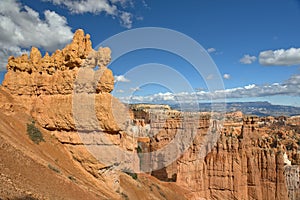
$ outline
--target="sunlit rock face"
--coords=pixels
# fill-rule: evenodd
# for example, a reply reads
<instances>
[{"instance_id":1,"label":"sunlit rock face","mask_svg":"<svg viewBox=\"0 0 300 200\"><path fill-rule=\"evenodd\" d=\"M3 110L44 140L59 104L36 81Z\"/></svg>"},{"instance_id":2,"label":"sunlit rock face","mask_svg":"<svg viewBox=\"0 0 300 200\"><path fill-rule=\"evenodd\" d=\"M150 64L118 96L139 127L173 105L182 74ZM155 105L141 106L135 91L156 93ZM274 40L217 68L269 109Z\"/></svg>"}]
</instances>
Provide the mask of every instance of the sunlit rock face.
<instances>
[{"instance_id":1,"label":"sunlit rock face","mask_svg":"<svg viewBox=\"0 0 300 200\"><path fill-rule=\"evenodd\" d=\"M144 105L139 107L133 106L133 112L135 117L144 128L149 124L151 128L155 133L153 137L148 141L139 141L142 151L154 152L169 144L182 129L190 130L189 123L196 127L197 133L193 141L187 151L183 153L179 158L159 170L153 171L151 174L161 180L168 182L174 182L181 186L191 189L187 196L191 199L198 199L200 198L209 199L298 199L299 181L297 182L299 175L299 162L300 154L298 150L299 146L295 143L300 140L296 117L283 119L282 117L265 117L261 118L254 116L245 116L240 112L229 113L225 115L225 120L222 127L218 128L219 121L211 122L211 113L193 113L194 117L188 118L195 121L184 122L184 114L180 112L167 109L156 111ZM216 134L219 134L219 138L212 148L202 160L201 158L201 146L206 145L203 141L206 136L216 123L217 129ZM143 157L142 163L147 163L155 162L152 158ZM162 163L166 162L167 156L161 155L160 159Z\"/></svg>"},{"instance_id":2,"label":"sunlit rock face","mask_svg":"<svg viewBox=\"0 0 300 200\"><path fill-rule=\"evenodd\" d=\"M43 56L37 48L33 47L29 56L25 54L19 57L10 57L8 61L7 70L1 91L14 100L14 106L12 100L0 95L0 103L1 109L8 113L12 113L15 106L23 107L39 125L53 135L66 146L73 158L87 171L95 177L102 180L103 176L102 172L109 166L101 161L100 156L114 157L116 152L102 151L99 155L87 147L113 146L129 152L155 152L168 146L180 132L182 136L174 144L174 153L179 156L168 163L169 155L161 154L153 157L149 156L134 156L139 163L137 169L148 173L162 181L172 182L181 187L186 189L185 196L190 199L262 199L266 200L299 199L299 175L300 155L299 151L300 139L299 133L300 117L285 118L245 116L240 112L227 113L223 123L212 118L212 113L190 113L173 110L168 105L133 105L130 110L110 94L114 87L114 80L112 72L107 66L111 60L111 50L105 47L93 50L89 35L78 29L74 35L73 41L61 50L57 50L51 56L47 53ZM211 137L218 139L215 141L204 142L209 133L213 133ZM186 137L190 142L188 148L182 151ZM99 133L105 136L108 142L104 144L103 138L99 138ZM111 177L104 177L109 185ZM153 171L148 169L159 169Z\"/></svg>"},{"instance_id":3,"label":"sunlit rock face","mask_svg":"<svg viewBox=\"0 0 300 200\"><path fill-rule=\"evenodd\" d=\"M11 57L8 59L7 70L2 89L9 94L17 101L19 105L25 107L27 112L31 114L33 118L40 126L49 131L62 143L68 147L75 160L81 163L83 167L95 177L99 177L99 170L107 165L107 163L101 163L98 156L102 156L104 154L97 155L90 149L85 147L107 145L97 139L97 135L102 134L109 144L128 151L134 151L137 143L135 139L127 136L123 129L124 122L130 120L130 116L126 107L110 94L114 87L114 79L112 71L106 67L111 62L111 50L107 47L101 47L97 50L93 50L89 34L85 34L83 30L80 29L75 32L72 42L61 50L57 50L50 56L47 52L43 57L37 48L33 47L32 48L29 56L25 54L19 57ZM105 153L109 156L109 152Z\"/></svg>"}]
</instances>

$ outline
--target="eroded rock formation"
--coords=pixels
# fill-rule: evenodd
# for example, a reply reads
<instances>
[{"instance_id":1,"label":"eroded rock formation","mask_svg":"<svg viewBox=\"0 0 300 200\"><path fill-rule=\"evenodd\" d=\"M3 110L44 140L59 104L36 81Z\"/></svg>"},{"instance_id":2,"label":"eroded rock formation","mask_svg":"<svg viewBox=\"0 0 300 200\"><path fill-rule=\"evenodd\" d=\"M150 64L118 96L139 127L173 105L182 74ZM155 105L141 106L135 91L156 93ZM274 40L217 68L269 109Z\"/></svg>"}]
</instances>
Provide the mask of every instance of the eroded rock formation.
<instances>
[{"instance_id":1,"label":"eroded rock formation","mask_svg":"<svg viewBox=\"0 0 300 200\"><path fill-rule=\"evenodd\" d=\"M43 58L38 48L32 47L29 58L26 54L19 57L10 57L7 66L8 71L3 82L3 90L7 92L23 106L27 108L36 122L45 129L51 132L61 142L68 147L74 159L81 163L84 168L96 177L100 177L99 170L106 165L101 163L88 152L84 145L101 145L101 141L93 141L93 137L99 132L106 136L111 144L131 151L135 149L136 144L135 140L130 137L126 137L125 133L121 132L122 124L120 121L123 117L120 113L128 114L126 107L110 94L114 86L114 80L112 72L107 66L111 59L111 50L106 47L100 47L97 51L93 50L89 34L85 35L83 30L77 30L74 35L72 42L63 49L56 51L50 56L47 52Z\"/></svg>"},{"instance_id":2,"label":"eroded rock formation","mask_svg":"<svg viewBox=\"0 0 300 200\"><path fill-rule=\"evenodd\" d=\"M0 96L0 109L8 115L13 114L15 106L24 107L38 124L65 145L69 151L72 158L77 161L82 167L96 178L107 183L112 190L120 192L118 173L114 170L120 163L109 165L102 163L90 154L93 148L101 146L105 148L113 146L129 152L149 153L158 151L172 144L171 152L167 155L163 154L145 155L139 154L133 158L138 160L140 169L163 181L172 182L177 187L184 188L184 195L190 199L263 199L268 200L299 199L299 182L296 175L299 173L300 157L299 149L300 141L299 131L300 121L299 117L284 118L245 116L240 112L227 113L223 122L221 114L215 113L197 113L176 111L165 105L132 105L130 111L121 103L110 94L114 86L113 74L107 67L110 61L111 49L104 47L96 51L92 49L90 37L81 30L77 30L72 42L63 49L55 51L51 56L47 53L43 57L38 49L33 47L29 56L25 54L19 57L10 57L8 61L7 70L1 91L10 95ZM116 152L102 151L100 155L112 158ZM151 185L151 191L161 194L159 187ZM128 165L131 161L128 156ZM103 140L102 134L107 140ZM175 160L172 156L177 156ZM150 169L159 169L154 171Z\"/></svg>"},{"instance_id":3,"label":"eroded rock formation","mask_svg":"<svg viewBox=\"0 0 300 200\"><path fill-rule=\"evenodd\" d=\"M197 133L192 143L187 151L183 153L180 158L160 169L151 173L162 181L175 182L182 187L189 188L191 192L187 196L191 199L203 198L208 199L286 199L295 199L299 198L299 182L297 183L299 164L299 147L296 143L300 141L299 128L296 124L296 116L290 119L276 118L271 117L261 118L254 116L243 116L241 112L227 113L222 127L217 126L221 121L211 122L211 113L205 113L200 116L198 112L190 115L197 115L194 122L190 123L196 125ZM135 118L140 118L144 126L150 125L151 130L148 135L152 136L149 141L143 141L139 143L142 151L150 152L154 152L170 143L182 128L189 130L190 128L188 123L184 122L183 113L178 112L167 109L163 110L150 109L144 105L138 108L134 105L133 110ZM214 129L221 136L208 154L202 160L201 156L203 151L200 146L207 145L212 145L203 143L205 136ZM156 163L157 161L150 157L141 159L141 163ZM287 166L288 162L285 162L284 153L294 166L293 168ZM167 158L163 156L159 158L162 164Z\"/></svg>"},{"instance_id":4,"label":"eroded rock formation","mask_svg":"<svg viewBox=\"0 0 300 200\"><path fill-rule=\"evenodd\" d=\"M300 189L300 166L298 165L286 165L285 168L285 173L287 185L288 191L288 195L290 200L295 200L300 199L300 192L299 187Z\"/></svg>"},{"instance_id":5,"label":"eroded rock formation","mask_svg":"<svg viewBox=\"0 0 300 200\"><path fill-rule=\"evenodd\" d=\"M91 46L90 35L84 35L83 30L78 30L74 35L73 41L63 49L55 51L50 57L47 52L43 58L38 48L32 47L29 58L27 54L15 58L12 55L8 60L7 69L8 71L2 85L13 95L31 96L48 95L67 95L73 93L76 79L80 69L85 68L91 68L91 70L85 70L90 77L97 77L91 72L95 72L92 69L98 66L101 68L94 73L101 73L100 81L97 81L98 85L93 85L94 93L107 92L111 92L113 89L113 76L111 70L107 69L106 67L110 61L110 54L111 52L109 48L99 48L98 51L94 51ZM95 82L97 80L91 80Z\"/></svg>"}]
</instances>

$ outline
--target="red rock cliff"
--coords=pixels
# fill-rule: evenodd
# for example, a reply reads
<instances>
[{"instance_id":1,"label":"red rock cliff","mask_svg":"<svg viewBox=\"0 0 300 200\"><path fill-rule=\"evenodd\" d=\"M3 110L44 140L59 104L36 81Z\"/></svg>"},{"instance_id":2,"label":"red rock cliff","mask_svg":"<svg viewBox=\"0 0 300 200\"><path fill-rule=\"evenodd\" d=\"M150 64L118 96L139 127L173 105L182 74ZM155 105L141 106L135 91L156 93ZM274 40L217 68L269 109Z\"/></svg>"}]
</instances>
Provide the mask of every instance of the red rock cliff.
<instances>
[{"instance_id":1,"label":"red rock cliff","mask_svg":"<svg viewBox=\"0 0 300 200\"><path fill-rule=\"evenodd\" d=\"M114 184L118 182L118 174L105 164L100 162L87 151L86 147L103 145L97 139L98 133L104 134L110 141L109 145L119 147L130 152L138 151L147 152L154 152L168 145L176 136L179 132L183 135L175 144L179 157L166 165L167 155L162 155L154 157L139 157L142 170L145 164L156 164L152 168L163 167L150 173L162 181L169 181L184 189L185 196L190 199L263 199L268 200L299 199L299 182L296 175L299 171L300 160L299 147L299 117L287 118L260 118L252 116L244 116L239 112L227 114L222 127L218 119L212 119L212 113L185 113L171 110L169 106L157 105L137 105L132 107L132 113L128 112L126 107L110 94L114 87L113 73L107 68L111 52L109 48L100 48L96 51L92 49L90 35L85 35L82 30L77 30L72 42L63 49L55 52L50 56L47 52L43 58L40 51L33 47L29 56L9 57L5 78L1 90L9 95L16 103L0 97L2 111L9 114L13 111L13 106L25 107L38 124L59 140L69 151L73 159L77 161L82 167L96 178L106 183L116 193L120 188ZM195 136L186 151L180 152L185 140ZM85 141L78 136L78 132L88 133ZM112 152L107 152L107 157L114 156ZM203 141L209 135L211 140ZM134 132L136 137L128 136ZM149 199L154 198L150 193Z\"/></svg>"},{"instance_id":2,"label":"red rock cliff","mask_svg":"<svg viewBox=\"0 0 300 200\"><path fill-rule=\"evenodd\" d=\"M290 126L282 126L281 118L260 118L253 116L243 116L241 112L227 114L223 126L214 134L220 134L219 139L204 159L201 159L201 147L205 136L210 130L210 115L209 113L198 116L197 122L190 122L197 126L197 133L192 143L189 148L181 157L165 167L159 170L152 172L152 175L164 181L168 181L175 182L182 187L189 188L190 192L187 196L191 199L197 199L201 198L210 199L262 199L266 200L281 199L295 199L299 198L299 194L295 192L295 188L300 189L294 178L290 178L286 174L292 173L291 170L285 172L284 151L288 154L289 158L297 169L299 168L299 147L295 142L300 141L300 137L295 122L295 117L288 121L294 124ZM163 112L150 110L144 105L139 108L133 107L135 117L140 119L146 123L151 123L151 131L156 134L148 141L140 143L144 151L156 151L172 141L182 127L183 119L183 113L167 110ZM281 139L277 139L279 129L286 138ZM143 158L142 162L156 162L148 158ZM161 158L162 163L166 158ZM218 130L218 125L214 125Z\"/></svg>"}]
</instances>

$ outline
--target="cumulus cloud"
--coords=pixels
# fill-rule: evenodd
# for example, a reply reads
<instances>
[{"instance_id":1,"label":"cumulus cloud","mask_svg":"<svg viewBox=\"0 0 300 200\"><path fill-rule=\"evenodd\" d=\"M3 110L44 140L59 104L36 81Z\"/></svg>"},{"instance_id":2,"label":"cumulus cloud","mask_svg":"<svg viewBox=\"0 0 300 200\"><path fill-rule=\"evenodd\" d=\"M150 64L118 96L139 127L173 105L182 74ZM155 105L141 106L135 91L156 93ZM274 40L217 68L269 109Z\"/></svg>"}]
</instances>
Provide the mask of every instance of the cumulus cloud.
<instances>
[{"instance_id":1,"label":"cumulus cloud","mask_svg":"<svg viewBox=\"0 0 300 200\"><path fill-rule=\"evenodd\" d=\"M112 16L112 17L116 17L120 19L122 25L127 28L131 28L132 26L132 14L118 9L117 4L119 4L124 8L127 4L131 4L131 8L133 6L133 2L130 0L76 0L45 0L43 1L48 1L53 3L55 5L60 5L67 8L71 13L76 14L91 13L96 14L105 13Z\"/></svg>"},{"instance_id":2,"label":"cumulus cloud","mask_svg":"<svg viewBox=\"0 0 300 200\"><path fill-rule=\"evenodd\" d=\"M215 100L227 98L239 98L262 97L273 96L277 95L296 96L300 96L300 75L292 75L289 79L282 83L275 83L268 85L258 85L252 84L242 87L233 88L222 90L215 91L211 92L207 91L196 91L192 93L183 92L181 93L172 93L168 92L164 93L158 93L153 95L145 96L133 96L121 97L120 100L125 102L134 103L172 103L176 102L183 103L196 102L202 100Z\"/></svg>"},{"instance_id":3,"label":"cumulus cloud","mask_svg":"<svg viewBox=\"0 0 300 200\"><path fill-rule=\"evenodd\" d=\"M23 5L16 0L0 0L0 55L1 63L0 70L4 70L6 65L8 56L12 55L16 56L26 52L32 46L38 47L50 52L62 47L72 39L73 34L70 27L67 24L67 19L53 11L48 10L44 11L43 16L31 8Z\"/></svg>"},{"instance_id":4,"label":"cumulus cloud","mask_svg":"<svg viewBox=\"0 0 300 200\"><path fill-rule=\"evenodd\" d=\"M231 77L231 75L229 74L224 74L223 77L225 79L230 79Z\"/></svg>"},{"instance_id":5,"label":"cumulus cloud","mask_svg":"<svg viewBox=\"0 0 300 200\"><path fill-rule=\"evenodd\" d=\"M251 64L256 61L257 58L255 56L251 56L248 54L247 54L243 56L244 57L239 60L241 62L239 63L246 64Z\"/></svg>"},{"instance_id":6,"label":"cumulus cloud","mask_svg":"<svg viewBox=\"0 0 300 200\"><path fill-rule=\"evenodd\" d=\"M295 75L291 76L288 80L285 81L285 85L288 86L288 85L291 86L297 86L298 85L299 87L300 81L300 73L299 75Z\"/></svg>"},{"instance_id":7,"label":"cumulus cloud","mask_svg":"<svg viewBox=\"0 0 300 200\"><path fill-rule=\"evenodd\" d=\"M209 48L208 47L207 52L210 53L216 52L216 49L214 48Z\"/></svg>"},{"instance_id":8,"label":"cumulus cloud","mask_svg":"<svg viewBox=\"0 0 300 200\"><path fill-rule=\"evenodd\" d=\"M122 12L122 14L120 16L121 20L121 24L125 27L127 28L131 28L132 26L132 14L131 14L127 12Z\"/></svg>"},{"instance_id":9,"label":"cumulus cloud","mask_svg":"<svg viewBox=\"0 0 300 200\"><path fill-rule=\"evenodd\" d=\"M124 8L129 7L127 6L134 7L134 3L133 0L110 0L111 4L112 2L113 4L118 3Z\"/></svg>"},{"instance_id":10,"label":"cumulus cloud","mask_svg":"<svg viewBox=\"0 0 300 200\"><path fill-rule=\"evenodd\" d=\"M129 78L128 80L124 75L117 75L115 77L114 75L114 80L115 84L117 82L130 82Z\"/></svg>"},{"instance_id":11,"label":"cumulus cloud","mask_svg":"<svg viewBox=\"0 0 300 200\"><path fill-rule=\"evenodd\" d=\"M78 14L80 14L88 12L96 14L103 12L114 16L117 11L117 7L114 5L110 5L108 1L106 0L80 0L82 1L76 0L46 0L44 1L49 1L56 5L60 5L64 6L68 9L69 9L71 13Z\"/></svg>"},{"instance_id":12,"label":"cumulus cloud","mask_svg":"<svg viewBox=\"0 0 300 200\"><path fill-rule=\"evenodd\" d=\"M285 50L286 49L270 50L260 52L259 57L259 62L261 65L270 66L289 66L296 65L300 64L300 48L292 48Z\"/></svg>"},{"instance_id":13,"label":"cumulus cloud","mask_svg":"<svg viewBox=\"0 0 300 200\"><path fill-rule=\"evenodd\" d=\"M244 88L248 90L251 89L255 88L257 86L255 84L251 84L244 87Z\"/></svg>"}]
</instances>

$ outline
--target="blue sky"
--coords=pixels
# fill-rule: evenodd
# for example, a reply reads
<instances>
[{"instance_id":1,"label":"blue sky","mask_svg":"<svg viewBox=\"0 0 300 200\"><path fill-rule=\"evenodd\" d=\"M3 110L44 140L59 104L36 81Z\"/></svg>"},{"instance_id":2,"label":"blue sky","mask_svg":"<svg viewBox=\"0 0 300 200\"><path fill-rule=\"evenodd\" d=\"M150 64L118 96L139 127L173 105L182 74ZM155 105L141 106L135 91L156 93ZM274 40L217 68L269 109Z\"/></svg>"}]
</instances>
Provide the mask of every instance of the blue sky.
<instances>
[{"instance_id":1,"label":"blue sky","mask_svg":"<svg viewBox=\"0 0 300 200\"><path fill-rule=\"evenodd\" d=\"M300 25L300 0L188 0L184 1L164 0L84 0L80 2L75 0L42 0L3 0L0 4L1 21L0 26L0 70L0 83L3 78L7 56L11 54L18 55L27 51L33 45L50 52L57 48L61 48L69 41L76 29L81 28L90 34L94 47L110 37L123 31L144 27L159 27L171 29L182 33L197 41L203 48L207 50L217 67L224 83L225 92L228 101L262 101L266 100L276 104L283 104L300 106L299 90L300 80ZM134 85L134 77L126 77L128 72L138 66L149 63L158 63L166 65L182 74L196 92L207 92L199 95L203 99L214 96L207 88L205 81L214 77L202 77L196 74L191 65L183 59L171 53L159 50L144 49L127 54L119 58L109 66L117 77L116 88L113 95L127 101L129 96L145 96L136 99L142 101L146 101L155 97L158 101L180 96L187 96L183 88L178 87L176 92L182 94L173 94L168 86L163 87L158 84ZM158 72L157 76L169 76ZM170 81L177 82L176 78Z\"/></svg>"}]
</instances>

